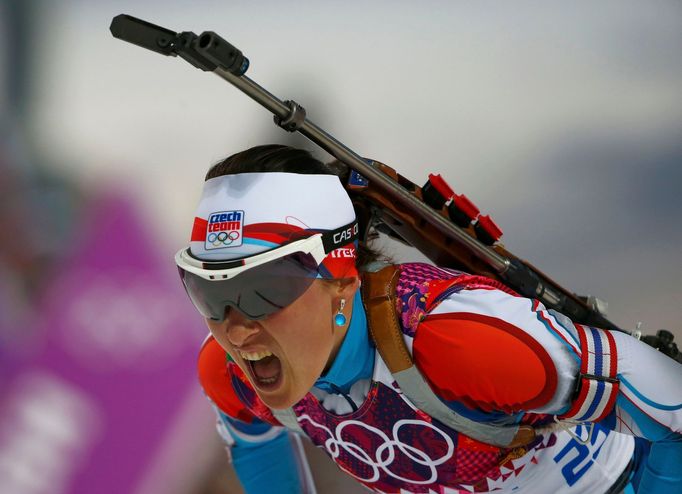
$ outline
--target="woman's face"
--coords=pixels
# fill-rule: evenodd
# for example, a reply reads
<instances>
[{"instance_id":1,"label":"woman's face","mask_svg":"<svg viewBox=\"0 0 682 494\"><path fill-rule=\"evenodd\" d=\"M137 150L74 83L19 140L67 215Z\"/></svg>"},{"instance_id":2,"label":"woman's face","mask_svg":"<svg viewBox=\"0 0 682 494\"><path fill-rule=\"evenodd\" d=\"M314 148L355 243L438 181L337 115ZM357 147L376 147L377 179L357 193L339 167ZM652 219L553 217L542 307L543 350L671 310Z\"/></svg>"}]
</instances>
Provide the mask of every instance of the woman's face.
<instances>
[{"instance_id":1,"label":"woman's face","mask_svg":"<svg viewBox=\"0 0 682 494\"><path fill-rule=\"evenodd\" d=\"M276 409L288 408L303 398L326 368L331 364L346 333L347 325L341 327L334 325L333 318L337 312L342 298L346 300L344 312L349 322L352 309L353 296L358 286L357 278L352 283L315 280L307 291L290 305L265 319L253 321L231 307L222 323L206 319L211 333L216 340L231 356L248 377L258 395L267 406Z\"/></svg>"}]
</instances>

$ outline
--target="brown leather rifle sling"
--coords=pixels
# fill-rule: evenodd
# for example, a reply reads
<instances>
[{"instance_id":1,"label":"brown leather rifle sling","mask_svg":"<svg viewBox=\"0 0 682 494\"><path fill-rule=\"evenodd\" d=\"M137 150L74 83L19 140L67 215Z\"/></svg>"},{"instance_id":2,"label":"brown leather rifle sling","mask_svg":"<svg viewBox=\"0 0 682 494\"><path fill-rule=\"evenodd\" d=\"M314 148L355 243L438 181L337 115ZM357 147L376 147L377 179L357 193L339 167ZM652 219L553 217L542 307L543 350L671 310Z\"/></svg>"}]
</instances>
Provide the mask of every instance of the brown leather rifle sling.
<instances>
[{"instance_id":1,"label":"brown leather rifle sling","mask_svg":"<svg viewBox=\"0 0 682 494\"><path fill-rule=\"evenodd\" d=\"M398 319L395 291L400 272L398 266L390 265L376 272L363 274L362 296L367 315L367 321L370 334L383 360L399 385L403 393L412 403L432 417L449 426L455 430L481 442L505 448L516 448L529 444L535 437L535 432L532 426L515 424L503 425L495 425L476 422L454 412L437 397L414 364L410 353L405 343Z\"/></svg>"}]
</instances>

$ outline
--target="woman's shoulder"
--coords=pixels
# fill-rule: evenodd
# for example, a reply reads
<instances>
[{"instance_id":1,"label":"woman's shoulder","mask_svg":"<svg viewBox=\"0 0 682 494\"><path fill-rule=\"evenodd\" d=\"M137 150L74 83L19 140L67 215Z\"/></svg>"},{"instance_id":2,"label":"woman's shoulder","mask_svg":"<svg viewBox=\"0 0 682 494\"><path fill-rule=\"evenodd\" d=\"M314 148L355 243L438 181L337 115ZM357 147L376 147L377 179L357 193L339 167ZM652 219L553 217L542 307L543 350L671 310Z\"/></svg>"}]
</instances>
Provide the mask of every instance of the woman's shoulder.
<instances>
[{"instance_id":1,"label":"woman's shoulder","mask_svg":"<svg viewBox=\"0 0 682 494\"><path fill-rule=\"evenodd\" d=\"M508 413L539 408L550 400L556 388L556 370L551 359L543 347L520 329L502 319L463 313L445 313L431 316L427 315L420 323L413 342L413 358L416 365L439 396L446 401L459 401L471 407L489 411L503 411Z\"/></svg>"},{"instance_id":2,"label":"woman's shoulder","mask_svg":"<svg viewBox=\"0 0 682 494\"><path fill-rule=\"evenodd\" d=\"M235 384L240 385L237 387L249 386L248 382L245 377L239 383L235 383L235 379L240 379L238 375L228 369L229 363L228 355L212 336L208 336L202 345L198 357L198 377L204 392L219 410L230 417L238 419L248 423L252 422L255 416L244 402L244 393L237 390Z\"/></svg>"},{"instance_id":3,"label":"woman's shoulder","mask_svg":"<svg viewBox=\"0 0 682 494\"><path fill-rule=\"evenodd\" d=\"M415 295L414 290L403 305L402 323L413 328L413 359L434 389L445 400L461 402L469 406L488 411L503 411L509 413L541 407L552 397L557 385L557 372L551 357L536 333L545 331L532 309L532 304L495 280L448 270L451 276L433 280Z\"/></svg>"}]
</instances>

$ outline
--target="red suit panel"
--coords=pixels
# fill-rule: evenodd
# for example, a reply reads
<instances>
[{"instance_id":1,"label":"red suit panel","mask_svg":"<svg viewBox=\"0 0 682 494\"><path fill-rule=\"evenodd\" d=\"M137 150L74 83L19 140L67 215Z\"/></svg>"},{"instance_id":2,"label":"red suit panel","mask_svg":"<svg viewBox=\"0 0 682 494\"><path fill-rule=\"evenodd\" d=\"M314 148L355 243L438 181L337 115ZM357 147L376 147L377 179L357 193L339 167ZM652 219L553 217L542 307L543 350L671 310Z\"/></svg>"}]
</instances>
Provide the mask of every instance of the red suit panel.
<instances>
[{"instance_id":1,"label":"red suit panel","mask_svg":"<svg viewBox=\"0 0 682 494\"><path fill-rule=\"evenodd\" d=\"M198 362L198 372L200 383L209 399L222 411L228 415L248 423L253 421L254 415L249 411L236 394L231 381L232 377L228 371L226 351L211 336L205 341L200 351Z\"/></svg>"},{"instance_id":2,"label":"red suit panel","mask_svg":"<svg viewBox=\"0 0 682 494\"><path fill-rule=\"evenodd\" d=\"M420 323L413 345L415 363L431 384L437 394L447 401L457 400L472 408L510 413L538 408L549 401L556 389L557 377L554 365L545 349L524 331L509 323L493 317L468 313L450 313L428 316Z\"/></svg>"}]
</instances>

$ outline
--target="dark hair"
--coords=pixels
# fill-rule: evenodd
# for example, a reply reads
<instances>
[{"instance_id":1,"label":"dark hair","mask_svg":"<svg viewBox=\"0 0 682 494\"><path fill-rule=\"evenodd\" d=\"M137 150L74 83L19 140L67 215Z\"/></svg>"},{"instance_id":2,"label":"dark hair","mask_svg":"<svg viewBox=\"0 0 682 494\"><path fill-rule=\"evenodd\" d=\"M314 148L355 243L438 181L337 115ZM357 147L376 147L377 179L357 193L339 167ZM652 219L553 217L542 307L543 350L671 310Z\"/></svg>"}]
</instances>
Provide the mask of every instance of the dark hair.
<instances>
[{"instance_id":1,"label":"dark hair","mask_svg":"<svg viewBox=\"0 0 682 494\"><path fill-rule=\"evenodd\" d=\"M309 151L278 144L270 144L253 147L230 156L212 166L206 174L205 180L226 175L251 172L283 172L305 174L320 174L337 175L342 182L347 180L350 171L346 165L337 160L330 163L324 163L313 157ZM378 235L374 232L367 234L366 238L358 243L358 258L356 262L359 271L365 270L369 264L378 261L390 261L385 255L367 245Z\"/></svg>"},{"instance_id":2,"label":"dark hair","mask_svg":"<svg viewBox=\"0 0 682 494\"><path fill-rule=\"evenodd\" d=\"M284 172L304 174L325 174L336 175L341 178L348 173L347 168L341 169L343 165L331 166L320 161L313 157L309 151L282 145L270 144L253 147L230 156L211 167L207 173L206 180L219 176L250 172Z\"/></svg>"}]
</instances>

